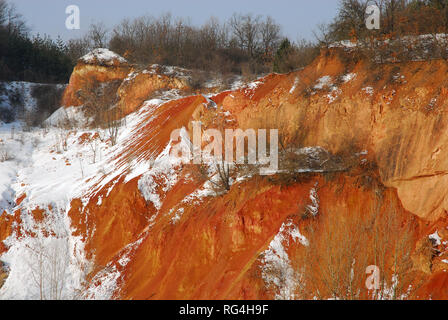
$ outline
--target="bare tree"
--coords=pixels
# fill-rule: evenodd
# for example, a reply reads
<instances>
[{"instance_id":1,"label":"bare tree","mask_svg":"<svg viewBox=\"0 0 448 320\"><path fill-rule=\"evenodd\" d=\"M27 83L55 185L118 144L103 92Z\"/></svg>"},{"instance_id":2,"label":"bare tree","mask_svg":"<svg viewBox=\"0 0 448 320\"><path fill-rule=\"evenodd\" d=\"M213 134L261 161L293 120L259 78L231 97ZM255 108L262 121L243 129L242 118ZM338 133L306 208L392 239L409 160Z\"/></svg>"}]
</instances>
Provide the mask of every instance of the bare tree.
<instances>
[{"instance_id":1,"label":"bare tree","mask_svg":"<svg viewBox=\"0 0 448 320\"><path fill-rule=\"evenodd\" d=\"M281 29L279 25L274 22L273 17L267 16L265 20L261 22L259 28L261 44L261 48L264 54L270 58L271 58L278 47L280 39L280 35Z\"/></svg>"},{"instance_id":2,"label":"bare tree","mask_svg":"<svg viewBox=\"0 0 448 320\"><path fill-rule=\"evenodd\" d=\"M83 38L74 39L70 39L67 43L67 53L69 57L73 63L76 63L78 59L86 54L93 49L93 48L90 42L87 38L88 37L81 37Z\"/></svg>"},{"instance_id":3,"label":"bare tree","mask_svg":"<svg viewBox=\"0 0 448 320\"><path fill-rule=\"evenodd\" d=\"M106 126L110 141L111 141L112 146L116 145L118 137L119 130L123 124L123 114L119 108L115 107L113 108L105 111L104 114Z\"/></svg>"},{"instance_id":4,"label":"bare tree","mask_svg":"<svg viewBox=\"0 0 448 320\"><path fill-rule=\"evenodd\" d=\"M45 237L43 231L39 230L36 237L32 238L32 242L27 247L31 256L28 261L33 281L38 290L40 300L59 300L70 297L64 296L64 288L66 284L67 275L70 258L69 251L69 246L67 237L59 238L54 238Z\"/></svg>"},{"instance_id":5,"label":"bare tree","mask_svg":"<svg viewBox=\"0 0 448 320\"><path fill-rule=\"evenodd\" d=\"M0 0L0 25L4 25L5 24L7 20L7 16L8 4L6 1L7 0Z\"/></svg>"},{"instance_id":6,"label":"bare tree","mask_svg":"<svg viewBox=\"0 0 448 320\"><path fill-rule=\"evenodd\" d=\"M91 24L89 28L89 30L87 34L87 38L90 42L93 47L96 48L103 48L107 46L108 42L108 30L104 24L102 23L97 23L95 24Z\"/></svg>"},{"instance_id":7,"label":"bare tree","mask_svg":"<svg viewBox=\"0 0 448 320\"><path fill-rule=\"evenodd\" d=\"M89 140L89 146L92 152L93 160L92 158L92 163L95 164L96 162L98 150L99 147L97 139L94 138ZM82 164L81 167L82 169Z\"/></svg>"},{"instance_id":8,"label":"bare tree","mask_svg":"<svg viewBox=\"0 0 448 320\"><path fill-rule=\"evenodd\" d=\"M0 141L0 162L6 162L4 161L12 160L13 158L12 154L11 154L3 141Z\"/></svg>"},{"instance_id":9,"label":"bare tree","mask_svg":"<svg viewBox=\"0 0 448 320\"><path fill-rule=\"evenodd\" d=\"M225 25L221 25L218 19L212 16L202 27L199 31L201 40L201 43L203 43L205 48L209 48L214 49L223 48L227 45L228 39L228 30Z\"/></svg>"},{"instance_id":10,"label":"bare tree","mask_svg":"<svg viewBox=\"0 0 448 320\"><path fill-rule=\"evenodd\" d=\"M335 39L335 35L332 32L332 26L331 26L327 24L320 24L317 26L317 30L313 31L313 34L320 46L328 47Z\"/></svg>"},{"instance_id":11,"label":"bare tree","mask_svg":"<svg viewBox=\"0 0 448 320\"><path fill-rule=\"evenodd\" d=\"M241 49L246 51L250 57L254 57L256 52L259 45L259 41L260 21L261 17L259 16L254 17L254 16L250 14L244 15L238 14L234 14L231 18L229 22L233 35L236 39Z\"/></svg>"},{"instance_id":12,"label":"bare tree","mask_svg":"<svg viewBox=\"0 0 448 320\"><path fill-rule=\"evenodd\" d=\"M347 35L353 38L362 38L367 31L365 25L366 13L366 9L368 5L369 0L341 0L340 3L338 15L335 21L331 26L332 33L333 33L336 40L342 40L347 39Z\"/></svg>"},{"instance_id":13,"label":"bare tree","mask_svg":"<svg viewBox=\"0 0 448 320\"><path fill-rule=\"evenodd\" d=\"M18 12L15 5L7 2L6 0L0 0L0 25L5 27L9 34L14 34L12 33L20 34L24 34L28 32L28 29L26 25L22 15Z\"/></svg>"},{"instance_id":14,"label":"bare tree","mask_svg":"<svg viewBox=\"0 0 448 320\"><path fill-rule=\"evenodd\" d=\"M216 163L215 165L218 176L218 183L214 182L213 182L216 187L226 189L224 190L229 191L231 186L231 177L230 164L226 163L223 159L220 163Z\"/></svg>"}]
</instances>

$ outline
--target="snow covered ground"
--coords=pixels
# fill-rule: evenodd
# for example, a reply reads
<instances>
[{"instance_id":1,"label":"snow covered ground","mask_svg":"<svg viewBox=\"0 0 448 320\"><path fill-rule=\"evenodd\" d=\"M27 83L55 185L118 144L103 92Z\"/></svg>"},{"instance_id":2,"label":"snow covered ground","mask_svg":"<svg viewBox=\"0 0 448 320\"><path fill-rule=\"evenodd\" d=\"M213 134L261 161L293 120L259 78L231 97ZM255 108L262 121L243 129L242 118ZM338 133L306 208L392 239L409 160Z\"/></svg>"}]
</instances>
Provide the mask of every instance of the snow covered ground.
<instances>
[{"instance_id":1,"label":"snow covered ground","mask_svg":"<svg viewBox=\"0 0 448 320\"><path fill-rule=\"evenodd\" d=\"M262 277L266 284L274 289L276 292L275 298L278 300L288 300L296 298L294 292L300 281L300 274L294 271L289 257L286 248L289 244L291 238L294 242L298 241L301 245L308 246L308 239L300 233L298 226L294 224L292 220L288 220L283 224L278 232L270 243L268 249L263 252L262 264Z\"/></svg>"},{"instance_id":2,"label":"snow covered ground","mask_svg":"<svg viewBox=\"0 0 448 320\"><path fill-rule=\"evenodd\" d=\"M12 216L17 209L21 209L21 227L24 232L20 235L15 233L4 241L9 248L0 258L10 270L10 274L0 292L0 299L74 298L80 286L85 262L82 255L82 242L71 234L67 212L70 193L76 186L75 182L79 179L79 172L70 169L69 162L76 155L62 152L63 148L60 144L65 134L55 127L50 130L36 129L26 133L19 122L8 124L0 124L0 152L5 149L8 155L5 161L0 161L0 214ZM38 207L47 211L50 204L52 206L51 215L47 215L40 224L35 222L28 213ZM27 196L20 205L16 206L16 199L23 195ZM25 234L33 232L36 236L31 238ZM42 259L43 255L50 258ZM40 270L47 270L43 274ZM46 285L39 285L40 281ZM51 236L46 232L51 232Z\"/></svg>"},{"instance_id":3,"label":"snow covered ground","mask_svg":"<svg viewBox=\"0 0 448 320\"><path fill-rule=\"evenodd\" d=\"M48 128L34 128L26 132L19 121L8 124L0 123L0 155L5 155L0 161L0 215L13 215L20 208L21 233L16 230L5 242L9 249L0 259L10 269L10 274L0 292L0 299L22 299L59 298L81 298L78 294L83 282L83 277L90 263L84 259L83 244L80 238L73 236L68 215L71 199L81 198L84 204L109 182L116 181L123 176L135 177L149 170L152 161L137 159L124 165L120 158L124 153L139 137L134 133L141 127L148 123L142 120L165 100L150 100L137 112L127 117L125 126L120 129L117 144L112 147L106 130L73 129L69 131L53 125L68 116L82 123L82 114L70 108L57 110L47 122ZM46 279L44 289L35 278L42 278L38 270L42 267L49 270L53 267L59 272L58 278L61 282L56 293L53 287L54 279ZM29 213L38 208L44 210L43 221L37 223ZM38 236L33 238L26 235L27 231ZM41 253L51 258L42 260ZM16 205L18 199L24 197L23 201Z\"/></svg>"}]
</instances>

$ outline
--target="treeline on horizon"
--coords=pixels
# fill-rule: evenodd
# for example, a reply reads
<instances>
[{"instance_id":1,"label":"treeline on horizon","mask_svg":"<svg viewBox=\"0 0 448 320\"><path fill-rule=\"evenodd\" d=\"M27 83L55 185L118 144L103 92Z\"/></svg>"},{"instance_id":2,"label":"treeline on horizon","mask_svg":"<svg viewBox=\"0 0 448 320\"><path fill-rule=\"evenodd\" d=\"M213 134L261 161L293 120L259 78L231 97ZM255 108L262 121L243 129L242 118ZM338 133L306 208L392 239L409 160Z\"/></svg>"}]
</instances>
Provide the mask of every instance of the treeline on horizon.
<instances>
[{"instance_id":1,"label":"treeline on horizon","mask_svg":"<svg viewBox=\"0 0 448 320\"><path fill-rule=\"evenodd\" d=\"M350 39L355 40L369 38L386 38L391 39L408 35L448 33L448 0L381 0L377 1L357 0L340 0L338 11L332 23L318 26L314 41L299 40L293 41L282 34L281 26L273 18L247 14L235 14L224 23L213 17L202 26L194 26L187 19L175 17L168 14L157 17L144 16L133 19L126 19L109 30L102 23L92 24L82 38L65 41L59 38L54 40L46 36L33 36L22 17L12 5L5 0L0 0L0 80L18 80L35 82L60 83L67 83L73 67L81 56L98 47L107 48L123 56L131 62L143 66L156 63L225 74L256 75L271 72L285 73L309 64L319 53L321 46L327 46L336 41ZM366 9L369 4L376 4L381 10L381 30L368 30L365 25Z\"/></svg>"},{"instance_id":2,"label":"treeline on horizon","mask_svg":"<svg viewBox=\"0 0 448 320\"><path fill-rule=\"evenodd\" d=\"M380 38L387 38L394 39L409 35L416 35L427 34L434 35L440 33L448 33L448 0L378 0L374 1L368 0L341 0L338 13L333 22L320 28L321 34L319 40L325 44L332 42L348 39L352 39L357 40L371 37ZM368 30L365 25L365 22L368 17L366 10L368 6L373 4L377 5L381 13L380 26L380 30Z\"/></svg>"}]
</instances>

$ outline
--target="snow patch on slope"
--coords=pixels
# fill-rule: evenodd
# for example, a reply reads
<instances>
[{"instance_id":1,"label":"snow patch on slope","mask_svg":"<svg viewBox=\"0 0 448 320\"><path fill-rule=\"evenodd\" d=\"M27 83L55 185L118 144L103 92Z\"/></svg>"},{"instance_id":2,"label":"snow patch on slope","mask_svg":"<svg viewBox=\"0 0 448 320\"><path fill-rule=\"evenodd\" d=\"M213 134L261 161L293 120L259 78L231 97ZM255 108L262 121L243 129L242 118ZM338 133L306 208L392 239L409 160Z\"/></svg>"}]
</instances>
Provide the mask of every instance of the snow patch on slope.
<instances>
[{"instance_id":1,"label":"snow patch on slope","mask_svg":"<svg viewBox=\"0 0 448 320\"><path fill-rule=\"evenodd\" d=\"M154 161L150 169L145 172L138 181L138 187L146 201L152 202L157 210L161 210L162 202L160 198L160 193L158 189L161 188L164 193L168 192L178 181L179 168L182 163L182 159L178 157L173 157L170 153L173 141L171 139L170 141L163 151ZM191 143L187 137L188 135L185 128L181 128L181 140L180 144L184 146L189 150Z\"/></svg>"},{"instance_id":2,"label":"snow patch on slope","mask_svg":"<svg viewBox=\"0 0 448 320\"><path fill-rule=\"evenodd\" d=\"M270 244L267 250L263 252L262 264L262 277L266 284L275 288L276 292L275 298L279 300L287 300L296 298L294 292L300 280L300 275L297 274L292 267L286 248L289 244L289 239L292 239L294 242L299 241L302 245L307 246L309 245L307 238L301 234L297 226L291 220L287 220L281 227L279 231Z\"/></svg>"},{"instance_id":3,"label":"snow patch on slope","mask_svg":"<svg viewBox=\"0 0 448 320\"><path fill-rule=\"evenodd\" d=\"M443 239L439 236L438 231L435 231L434 233L428 236L428 237L432 242L435 246L437 246L441 245L441 240Z\"/></svg>"},{"instance_id":4,"label":"snow patch on slope","mask_svg":"<svg viewBox=\"0 0 448 320\"><path fill-rule=\"evenodd\" d=\"M122 57L119 55L107 49L103 48L98 48L80 58L81 61L88 64L98 64L111 66L114 65L115 61L117 61L120 63L127 63L127 60Z\"/></svg>"},{"instance_id":5,"label":"snow patch on slope","mask_svg":"<svg viewBox=\"0 0 448 320\"><path fill-rule=\"evenodd\" d=\"M59 127L63 127L67 125L70 127L86 127L92 122L93 118L87 118L82 110L82 107L76 107L70 106L72 107L62 107L58 109L48 118L43 123L50 126Z\"/></svg>"},{"instance_id":6,"label":"snow patch on slope","mask_svg":"<svg viewBox=\"0 0 448 320\"><path fill-rule=\"evenodd\" d=\"M299 77L296 77L294 83L289 92L291 94L293 94L296 89L298 84L299 84Z\"/></svg>"},{"instance_id":7,"label":"snow patch on slope","mask_svg":"<svg viewBox=\"0 0 448 320\"><path fill-rule=\"evenodd\" d=\"M318 79L316 85L315 83L314 89L322 90L325 87L327 87L332 84L332 80L331 76L324 76Z\"/></svg>"},{"instance_id":8,"label":"snow patch on slope","mask_svg":"<svg viewBox=\"0 0 448 320\"><path fill-rule=\"evenodd\" d=\"M342 81L345 83L346 83L355 79L357 75L356 73L349 73L347 74L342 77Z\"/></svg>"}]
</instances>

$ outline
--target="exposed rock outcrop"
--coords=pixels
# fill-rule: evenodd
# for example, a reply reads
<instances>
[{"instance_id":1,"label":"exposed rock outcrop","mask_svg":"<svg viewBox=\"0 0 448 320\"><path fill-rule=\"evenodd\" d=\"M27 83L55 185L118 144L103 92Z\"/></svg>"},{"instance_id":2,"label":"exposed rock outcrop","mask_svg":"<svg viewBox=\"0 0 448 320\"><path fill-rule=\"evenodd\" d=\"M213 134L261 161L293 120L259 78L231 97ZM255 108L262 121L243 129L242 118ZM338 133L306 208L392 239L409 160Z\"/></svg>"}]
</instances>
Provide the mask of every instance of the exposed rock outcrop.
<instances>
[{"instance_id":1,"label":"exposed rock outcrop","mask_svg":"<svg viewBox=\"0 0 448 320\"><path fill-rule=\"evenodd\" d=\"M77 92L84 90L89 90L93 82L106 83L118 80L121 84L116 93L118 97L118 105L124 116L136 110L145 101L157 96L160 91L179 90L175 94L190 90L187 71L180 68L152 65L147 68L141 68L130 64L122 57L106 49L97 49L81 58L75 67L66 90L62 101L62 105L67 107L72 106L81 106L85 103Z\"/></svg>"},{"instance_id":2,"label":"exposed rock outcrop","mask_svg":"<svg viewBox=\"0 0 448 320\"><path fill-rule=\"evenodd\" d=\"M62 105L67 107L72 106L80 106L84 104L78 92L78 91L89 88L93 82L100 82L104 83L116 80L123 80L130 73L131 67L124 58L106 49L96 49L96 50L79 59L78 64L76 65L70 78L69 84L64 94L62 101Z\"/></svg>"},{"instance_id":3,"label":"exposed rock outcrop","mask_svg":"<svg viewBox=\"0 0 448 320\"><path fill-rule=\"evenodd\" d=\"M408 298L446 298L447 231L448 138L444 135L447 128L448 85L444 79L448 69L446 61L413 62L372 67L364 61L349 60L338 48L325 52L308 67L285 75L271 74L239 89L208 96L195 95L164 101L146 101L163 92L189 92L187 77L182 71L154 66L140 71L115 55L108 63L102 61L106 52L99 52L81 60L74 71L64 98L65 106L83 105L75 93L83 88L86 79L104 82L115 80L121 81L118 106L127 114L131 114L138 124L126 129L127 135L115 150L113 172L101 173L87 181L98 181L82 199L72 199L67 211L74 235L83 238L87 258L94 261L86 291L86 298L96 298L96 288L109 287L110 297L128 299L263 299L300 297L295 270L300 270L315 230L334 222L344 226L354 219L397 219L397 236L407 232L407 250L412 279L421 289ZM228 192L215 196L195 174L194 167L165 161L172 142L171 131L182 127L191 134L191 121L200 120L205 128L212 128L218 115L225 117L225 127L246 129L278 128L283 144L304 147L316 147L312 165L300 174L291 174L292 178L245 176L233 184ZM357 158L356 166L341 166L342 170L319 172L319 156L342 158L345 153ZM19 218L0 216L0 230L8 235L15 226L20 229ZM385 270L395 273L393 259L388 255L384 262ZM441 241L431 242L427 237L437 231ZM321 241L316 250L327 251L330 246ZM266 274L272 270L270 263L279 268L281 274ZM366 222L362 230L369 234L371 226ZM345 233L344 227L336 232Z\"/></svg>"}]
</instances>

